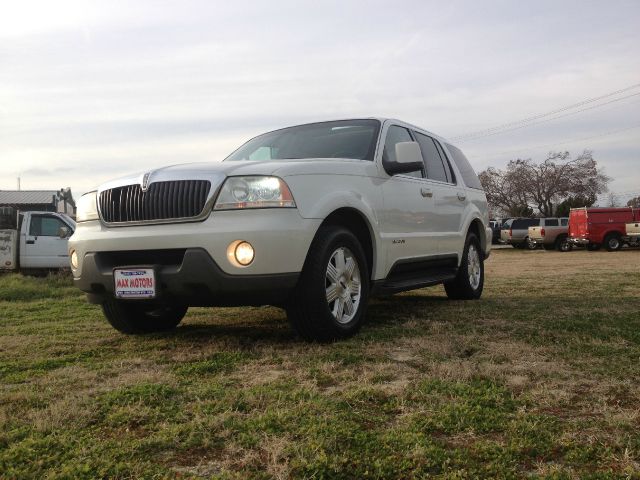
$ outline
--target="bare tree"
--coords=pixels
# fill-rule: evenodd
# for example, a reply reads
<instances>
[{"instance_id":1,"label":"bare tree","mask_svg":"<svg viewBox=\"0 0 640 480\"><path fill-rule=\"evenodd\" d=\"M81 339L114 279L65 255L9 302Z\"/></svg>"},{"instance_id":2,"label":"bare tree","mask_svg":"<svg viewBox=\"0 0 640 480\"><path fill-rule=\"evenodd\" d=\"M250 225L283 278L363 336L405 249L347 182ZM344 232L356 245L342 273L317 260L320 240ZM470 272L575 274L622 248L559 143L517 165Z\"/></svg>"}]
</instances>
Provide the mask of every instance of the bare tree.
<instances>
[{"instance_id":1,"label":"bare tree","mask_svg":"<svg viewBox=\"0 0 640 480\"><path fill-rule=\"evenodd\" d=\"M606 192L609 179L598 166L590 151L585 151L574 159L569 152L551 152L543 162L538 164L530 159L519 159L510 161L504 171L489 168L480 174L489 202L509 212L515 207L534 205L543 216L551 216L555 214L556 205L569 197L595 198L599 194Z\"/></svg>"},{"instance_id":2,"label":"bare tree","mask_svg":"<svg viewBox=\"0 0 640 480\"><path fill-rule=\"evenodd\" d=\"M529 208L529 198L526 191L523 187L520 173L511 162L505 171L500 170L490 167L478 175L487 196L488 202L493 209L501 212L509 216L524 216Z\"/></svg>"}]
</instances>

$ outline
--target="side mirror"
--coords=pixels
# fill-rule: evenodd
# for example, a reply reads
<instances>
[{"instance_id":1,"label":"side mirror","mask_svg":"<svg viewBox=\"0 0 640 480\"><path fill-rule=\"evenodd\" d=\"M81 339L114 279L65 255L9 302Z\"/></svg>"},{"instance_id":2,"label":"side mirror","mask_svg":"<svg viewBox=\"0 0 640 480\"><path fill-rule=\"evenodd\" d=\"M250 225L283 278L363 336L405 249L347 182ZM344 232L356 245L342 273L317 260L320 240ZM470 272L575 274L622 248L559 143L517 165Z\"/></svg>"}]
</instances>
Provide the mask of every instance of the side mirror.
<instances>
[{"instance_id":1,"label":"side mirror","mask_svg":"<svg viewBox=\"0 0 640 480\"><path fill-rule=\"evenodd\" d=\"M416 142L400 142L395 145L396 161L387 161L383 162L383 166L389 175L394 175L411 172L424 169L424 165L419 144Z\"/></svg>"},{"instance_id":2,"label":"side mirror","mask_svg":"<svg viewBox=\"0 0 640 480\"><path fill-rule=\"evenodd\" d=\"M60 227L58 231L58 234L59 238L63 239L67 238L70 234L70 229L67 227Z\"/></svg>"}]
</instances>

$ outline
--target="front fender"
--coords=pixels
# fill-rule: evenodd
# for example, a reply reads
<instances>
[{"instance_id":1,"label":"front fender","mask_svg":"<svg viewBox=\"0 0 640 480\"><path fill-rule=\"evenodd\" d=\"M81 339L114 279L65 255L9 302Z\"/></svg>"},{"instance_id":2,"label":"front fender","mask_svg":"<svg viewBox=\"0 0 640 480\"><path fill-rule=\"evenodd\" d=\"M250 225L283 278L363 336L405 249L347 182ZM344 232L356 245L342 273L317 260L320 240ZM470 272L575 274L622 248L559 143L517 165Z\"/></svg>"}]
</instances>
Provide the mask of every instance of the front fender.
<instances>
[{"instance_id":1,"label":"front fender","mask_svg":"<svg viewBox=\"0 0 640 480\"><path fill-rule=\"evenodd\" d=\"M384 265L385 257L379 246L381 244L379 234L379 219L376 212L382 210L382 197L374 194L380 188L374 185L376 178L346 175L318 175L300 176L296 175L284 178L293 194L301 216L308 219L324 219L337 210L347 208L358 212L368 226L373 248L373 263L372 270L374 280L379 277L379 266Z\"/></svg>"}]
</instances>

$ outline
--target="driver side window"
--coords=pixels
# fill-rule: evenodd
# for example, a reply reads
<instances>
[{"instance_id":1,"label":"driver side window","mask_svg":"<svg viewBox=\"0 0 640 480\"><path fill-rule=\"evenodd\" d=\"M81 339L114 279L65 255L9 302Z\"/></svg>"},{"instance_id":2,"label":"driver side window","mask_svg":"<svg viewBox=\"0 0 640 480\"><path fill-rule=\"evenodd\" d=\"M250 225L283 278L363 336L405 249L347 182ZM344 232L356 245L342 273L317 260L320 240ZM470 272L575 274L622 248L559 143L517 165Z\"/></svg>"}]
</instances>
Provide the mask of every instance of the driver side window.
<instances>
[{"instance_id":1,"label":"driver side window","mask_svg":"<svg viewBox=\"0 0 640 480\"><path fill-rule=\"evenodd\" d=\"M29 231L29 236L48 236L57 237L60 228L68 226L55 217L47 216L32 216Z\"/></svg>"},{"instance_id":2,"label":"driver side window","mask_svg":"<svg viewBox=\"0 0 640 480\"><path fill-rule=\"evenodd\" d=\"M409 132L406 128L393 125L388 129L385 141L382 158L383 162L388 161L396 161L395 147L397 143L404 142L410 142L414 141ZM419 178L423 178L423 173L421 169L416 171L403 174L409 176Z\"/></svg>"}]
</instances>

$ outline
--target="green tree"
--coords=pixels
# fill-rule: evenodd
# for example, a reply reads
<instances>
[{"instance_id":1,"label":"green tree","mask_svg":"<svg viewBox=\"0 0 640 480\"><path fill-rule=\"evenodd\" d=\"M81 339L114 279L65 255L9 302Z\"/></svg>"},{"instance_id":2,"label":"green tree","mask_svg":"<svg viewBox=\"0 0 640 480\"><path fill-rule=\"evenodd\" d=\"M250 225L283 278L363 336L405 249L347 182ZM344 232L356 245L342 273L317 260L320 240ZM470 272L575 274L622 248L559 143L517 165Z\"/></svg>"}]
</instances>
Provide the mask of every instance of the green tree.
<instances>
[{"instance_id":1,"label":"green tree","mask_svg":"<svg viewBox=\"0 0 640 480\"><path fill-rule=\"evenodd\" d=\"M596 202L597 198L595 197L570 196L561 202L557 205L556 215L559 217L568 217L570 209L573 208L590 207Z\"/></svg>"},{"instance_id":2,"label":"green tree","mask_svg":"<svg viewBox=\"0 0 640 480\"><path fill-rule=\"evenodd\" d=\"M636 208L640 208L640 196L638 196L631 199L627 202L627 206L633 207Z\"/></svg>"}]
</instances>

